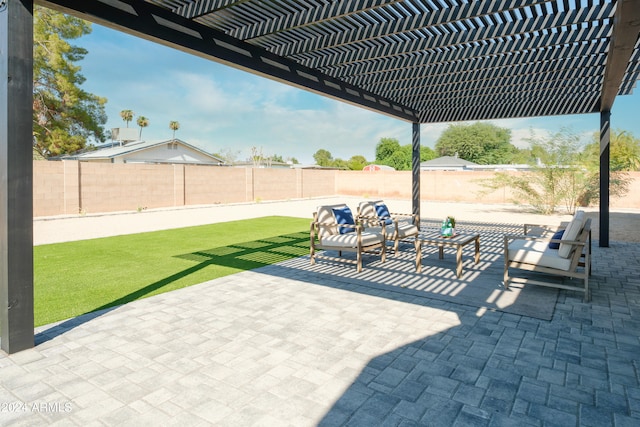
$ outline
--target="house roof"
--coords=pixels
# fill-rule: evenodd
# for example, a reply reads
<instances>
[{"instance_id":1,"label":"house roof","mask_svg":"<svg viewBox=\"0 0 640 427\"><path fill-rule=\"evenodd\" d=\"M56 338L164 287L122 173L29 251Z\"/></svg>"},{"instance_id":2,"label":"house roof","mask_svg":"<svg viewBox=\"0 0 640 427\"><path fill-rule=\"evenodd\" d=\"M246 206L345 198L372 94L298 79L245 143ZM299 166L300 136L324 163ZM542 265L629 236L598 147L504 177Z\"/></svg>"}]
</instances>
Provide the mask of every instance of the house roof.
<instances>
[{"instance_id":1,"label":"house roof","mask_svg":"<svg viewBox=\"0 0 640 427\"><path fill-rule=\"evenodd\" d=\"M179 139L170 139L172 140L152 141L143 141L131 142L123 145L119 145L86 152L80 154L65 156L66 159L89 160L111 159L147 150L173 142L177 143L195 151L206 157L210 158L212 164L216 164L225 163L224 159L219 158L199 148Z\"/></svg>"},{"instance_id":2,"label":"house roof","mask_svg":"<svg viewBox=\"0 0 640 427\"><path fill-rule=\"evenodd\" d=\"M370 164L363 167L363 171L377 171L382 170L393 171L396 169L390 166L386 165L384 165Z\"/></svg>"},{"instance_id":3,"label":"house roof","mask_svg":"<svg viewBox=\"0 0 640 427\"><path fill-rule=\"evenodd\" d=\"M455 168L470 166L474 166L478 164L476 163L462 159L458 157L447 156L444 156L427 161L421 162L420 167L434 167L438 168L451 167L457 167Z\"/></svg>"},{"instance_id":4,"label":"house roof","mask_svg":"<svg viewBox=\"0 0 640 427\"><path fill-rule=\"evenodd\" d=\"M640 76L640 3L636 0L361 0L339 1L313 0L102 0L35 0L40 4L216 61L415 123L427 123L588 113L611 110L616 95L630 94Z\"/></svg>"}]
</instances>

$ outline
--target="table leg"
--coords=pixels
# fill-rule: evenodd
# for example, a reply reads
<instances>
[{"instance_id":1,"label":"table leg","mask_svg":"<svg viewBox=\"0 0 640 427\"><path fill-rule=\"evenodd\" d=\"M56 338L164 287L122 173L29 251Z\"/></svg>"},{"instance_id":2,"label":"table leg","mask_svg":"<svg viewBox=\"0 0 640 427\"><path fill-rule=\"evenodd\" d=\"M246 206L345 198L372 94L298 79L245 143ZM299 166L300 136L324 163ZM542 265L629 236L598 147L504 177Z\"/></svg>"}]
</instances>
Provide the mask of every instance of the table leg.
<instances>
[{"instance_id":1,"label":"table leg","mask_svg":"<svg viewBox=\"0 0 640 427\"><path fill-rule=\"evenodd\" d=\"M416 252L416 271L417 273L421 273L422 264L421 259L421 242L417 237L414 242L414 244Z\"/></svg>"},{"instance_id":2,"label":"table leg","mask_svg":"<svg viewBox=\"0 0 640 427\"><path fill-rule=\"evenodd\" d=\"M439 259L443 259L444 258L443 251L443 246L441 245L438 246L439 254Z\"/></svg>"},{"instance_id":3,"label":"table leg","mask_svg":"<svg viewBox=\"0 0 640 427\"><path fill-rule=\"evenodd\" d=\"M456 269L457 277L460 278L462 274L462 245L457 245L456 258Z\"/></svg>"},{"instance_id":4,"label":"table leg","mask_svg":"<svg viewBox=\"0 0 640 427\"><path fill-rule=\"evenodd\" d=\"M480 237L478 236L475 240L475 264L478 264L480 259Z\"/></svg>"}]
</instances>

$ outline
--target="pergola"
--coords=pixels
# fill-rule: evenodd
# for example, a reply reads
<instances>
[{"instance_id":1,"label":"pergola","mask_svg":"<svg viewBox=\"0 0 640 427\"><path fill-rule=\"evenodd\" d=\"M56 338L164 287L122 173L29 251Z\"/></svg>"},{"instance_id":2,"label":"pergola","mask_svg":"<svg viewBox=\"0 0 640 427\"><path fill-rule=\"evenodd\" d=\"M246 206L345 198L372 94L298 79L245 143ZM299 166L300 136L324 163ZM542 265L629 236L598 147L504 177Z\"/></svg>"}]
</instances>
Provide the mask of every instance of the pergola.
<instances>
[{"instance_id":1,"label":"pergola","mask_svg":"<svg viewBox=\"0 0 640 427\"><path fill-rule=\"evenodd\" d=\"M36 0L35 3L187 52L413 123L412 201L414 213L419 214L420 201L419 172L420 124L427 123L591 113L600 113L601 142L600 171L600 246L609 246L609 141L610 113L616 96L630 94L640 75L640 1L633 0L242 0ZM10 354L33 346L32 90L33 0L0 0L0 311L1 349Z\"/></svg>"}]
</instances>

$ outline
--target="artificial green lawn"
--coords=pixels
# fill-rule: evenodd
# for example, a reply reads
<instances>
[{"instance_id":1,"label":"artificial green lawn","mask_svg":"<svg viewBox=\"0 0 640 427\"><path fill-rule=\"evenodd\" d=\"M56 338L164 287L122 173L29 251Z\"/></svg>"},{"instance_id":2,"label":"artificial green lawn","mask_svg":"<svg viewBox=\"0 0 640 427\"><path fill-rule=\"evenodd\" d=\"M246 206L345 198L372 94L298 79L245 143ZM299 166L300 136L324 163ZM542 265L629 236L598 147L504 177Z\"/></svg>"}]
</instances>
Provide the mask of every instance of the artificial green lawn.
<instances>
[{"instance_id":1,"label":"artificial green lawn","mask_svg":"<svg viewBox=\"0 0 640 427\"><path fill-rule=\"evenodd\" d=\"M264 217L253 219L161 231L39 246L34 247L34 314L36 326L70 318L86 313L123 304L138 299L158 294L303 255L309 252L309 219L281 217Z\"/></svg>"}]
</instances>

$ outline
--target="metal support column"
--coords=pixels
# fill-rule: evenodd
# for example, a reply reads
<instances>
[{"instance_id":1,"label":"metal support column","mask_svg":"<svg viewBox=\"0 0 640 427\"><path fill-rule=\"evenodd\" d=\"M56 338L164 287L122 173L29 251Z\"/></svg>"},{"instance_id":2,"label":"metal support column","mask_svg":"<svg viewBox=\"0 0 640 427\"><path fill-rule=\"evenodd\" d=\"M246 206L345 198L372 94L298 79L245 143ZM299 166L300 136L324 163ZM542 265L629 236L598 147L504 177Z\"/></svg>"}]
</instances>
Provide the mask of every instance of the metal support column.
<instances>
[{"instance_id":1,"label":"metal support column","mask_svg":"<svg viewBox=\"0 0 640 427\"><path fill-rule=\"evenodd\" d=\"M599 247L609 247L609 234L610 220L609 216L610 202L610 111L602 111L600 114L600 189L599 230Z\"/></svg>"},{"instance_id":2,"label":"metal support column","mask_svg":"<svg viewBox=\"0 0 640 427\"><path fill-rule=\"evenodd\" d=\"M418 225L420 220L420 123L413 123L412 128L412 212L418 219Z\"/></svg>"},{"instance_id":3,"label":"metal support column","mask_svg":"<svg viewBox=\"0 0 640 427\"><path fill-rule=\"evenodd\" d=\"M0 0L0 348L7 353L14 353L34 346L33 285L33 187L32 182L33 156L32 151L33 53L33 0Z\"/></svg>"}]
</instances>

